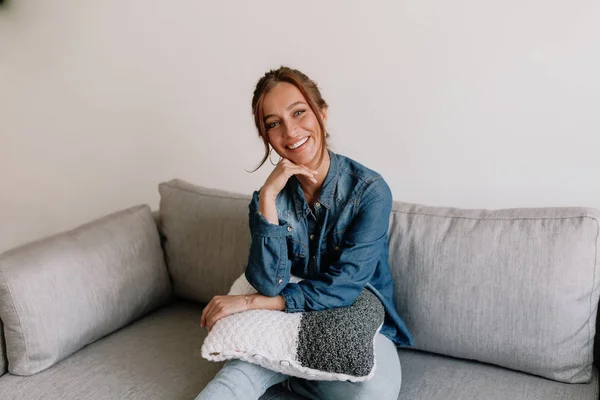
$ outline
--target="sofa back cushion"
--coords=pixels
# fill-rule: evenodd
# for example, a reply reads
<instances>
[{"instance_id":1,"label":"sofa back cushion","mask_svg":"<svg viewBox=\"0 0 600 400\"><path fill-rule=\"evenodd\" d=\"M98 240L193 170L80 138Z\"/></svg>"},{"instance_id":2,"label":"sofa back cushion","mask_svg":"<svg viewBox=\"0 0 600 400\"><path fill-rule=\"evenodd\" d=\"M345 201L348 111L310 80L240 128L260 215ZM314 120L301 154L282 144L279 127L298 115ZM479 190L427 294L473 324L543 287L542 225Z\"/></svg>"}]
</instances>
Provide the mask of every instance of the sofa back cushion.
<instances>
[{"instance_id":1,"label":"sofa back cushion","mask_svg":"<svg viewBox=\"0 0 600 400\"><path fill-rule=\"evenodd\" d=\"M137 206L102 218L70 231L19 247L0 255L0 316L4 325L9 372L16 375L31 375L46 369L88 344L112 332L164 303L172 292L157 229L148 206Z\"/></svg>"},{"instance_id":2,"label":"sofa back cushion","mask_svg":"<svg viewBox=\"0 0 600 400\"><path fill-rule=\"evenodd\" d=\"M248 221L248 206L251 196L200 187L180 180L173 180L159 185L160 198L160 226L168 268L173 284L175 294L187 299L207 304L214 295L227 293L232 284L245 269L247 263L250 241Z\"/></svg>"},{"instance_id":3,"label":"sofa back cushion","mask_svg":"<svg viewBox=\"0 0 600 400\"><path fill-rule=\"evenodd\" d=\"M600 335L596 334L594 338L594 351L593 349L594 361L595 366L597 369L600 365ZM596 312L596 331L600 325L600 311L600 300L599 302L599 308Z\"/></svg>"},{"instance_id":4,"label":"sofa back cushion","mask_svg":"<svg viewBox=\"0 0 600 400\"><path fill-rule=\"evenodd\" d=\"M599 211L585 208L559 208L488 210L468 210L424 206L394 202L390 225L390 261L395 283L395 303L413 335L418 349L466 359L473 359L531 373L562 382L575 383L589 382L591 378L600 274L598 269Z\"/></svg>"},{"instance_id":5,"label":"sofa back cushion","mask_svg":"<svg viewBox=\"0 0 600 400\"><path fill-rule=\"evenodd\" d=\"M6 349L4 335L3 324L1 320L0 321L0 376L1 376L7 372L8 362L7 363L6 353Z\"/></svg>"}]
</instances>

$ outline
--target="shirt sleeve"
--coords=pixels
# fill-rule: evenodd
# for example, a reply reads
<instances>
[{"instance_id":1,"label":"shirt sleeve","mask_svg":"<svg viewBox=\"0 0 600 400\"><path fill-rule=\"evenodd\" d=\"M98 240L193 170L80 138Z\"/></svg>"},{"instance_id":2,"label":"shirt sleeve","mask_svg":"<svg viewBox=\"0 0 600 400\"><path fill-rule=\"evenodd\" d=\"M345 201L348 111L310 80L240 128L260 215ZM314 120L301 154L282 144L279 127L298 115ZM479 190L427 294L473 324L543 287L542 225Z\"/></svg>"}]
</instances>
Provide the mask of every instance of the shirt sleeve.
<instances>
[{"instance_id":1,"label":"shirt sleeve","mask_svg":"<svg viewBox=\"0 0 600 400\"><path fill-rule=\"evenodd\" d=\"M330 265L327 271L315 279L306 279L298 283L288 283L281 292L286 302L286 312L294 312L320 310L328 308L351 306L372 277L379 263L385 262L384 258L388 257L387 245L388 229L392 203L392 195L388 185L381 177L367 184L361 196L357 211L343 236L340 248L340 255L338 260Z\"/></svg>"},{"instance_id":2,"label":"shirt sleeve","mask_svg":"<svg viewBox=\"0 0 600 400\"><path fill-rule=\"evenodd\" d=\"M287 221L280 219L278 225L270 223L258 210L259 192L255 191L249 206L249 224L251 239L249 255L245 275L249 283L261 294L271 297L278 295L288 282L290 278L291 262L288 258L287 245L287 237L290 233Z\"/></svg>"}]
</instances>

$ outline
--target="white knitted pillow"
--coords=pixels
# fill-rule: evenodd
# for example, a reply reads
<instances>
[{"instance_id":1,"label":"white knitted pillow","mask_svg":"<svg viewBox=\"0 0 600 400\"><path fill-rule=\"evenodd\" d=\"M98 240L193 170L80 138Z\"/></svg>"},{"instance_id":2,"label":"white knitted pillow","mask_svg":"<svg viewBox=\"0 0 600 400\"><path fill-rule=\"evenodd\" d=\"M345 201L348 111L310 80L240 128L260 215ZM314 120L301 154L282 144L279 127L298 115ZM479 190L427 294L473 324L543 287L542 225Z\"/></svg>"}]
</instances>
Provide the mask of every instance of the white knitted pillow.
<instances>
[{"instance_id":1,"label":"white knitted pillow","mask_svg":"<svg viewBox=\"0 0 600 400\"><path fill-rule=\"evenodd\" d=\"M205 339L202 348L202 357L212 361L222 361L234 358L244 360L287 375L313 380L335 380L356 382L368 380L373 377L375 370L375 337L381 328L385 314L383 306L375 295L365 288L352 306L316 311L293 313L269 310L251 310L231 315L218 321ZM243 275L233 283L229 295L257 293ZM292 276L290 282L298 282L303 279Z\"/></svg>"}]
</instances>

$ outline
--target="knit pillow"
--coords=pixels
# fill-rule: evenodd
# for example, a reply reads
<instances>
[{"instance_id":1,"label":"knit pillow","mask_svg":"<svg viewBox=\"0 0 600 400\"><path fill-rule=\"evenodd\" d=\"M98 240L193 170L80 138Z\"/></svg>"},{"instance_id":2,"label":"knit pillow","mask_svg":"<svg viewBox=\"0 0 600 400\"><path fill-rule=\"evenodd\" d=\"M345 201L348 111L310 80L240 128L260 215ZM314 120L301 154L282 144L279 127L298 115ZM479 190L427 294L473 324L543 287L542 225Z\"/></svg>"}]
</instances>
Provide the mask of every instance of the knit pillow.
<instances>
[{"instance_id":1,"label":"knit pillow","mask_svg":"<svg viewBox=\"0 0 600 400\"><path fill-rule=\"evenodd\" d=\"M251 310L230 315L218 321L209 333L202 346L202 356L211 361L222 361L230 359L240 359L288 375L311 380L346 381L354 382L367 381L375 375L375 337L381 328L385 314L384 309L378 298L366 288L352 306L325 310L294 313L269 310ZM257 293L243 275L233 283L229 295ZM302 279L292 276L290 282L297 282Z\"/></svg>"}]
</instances>

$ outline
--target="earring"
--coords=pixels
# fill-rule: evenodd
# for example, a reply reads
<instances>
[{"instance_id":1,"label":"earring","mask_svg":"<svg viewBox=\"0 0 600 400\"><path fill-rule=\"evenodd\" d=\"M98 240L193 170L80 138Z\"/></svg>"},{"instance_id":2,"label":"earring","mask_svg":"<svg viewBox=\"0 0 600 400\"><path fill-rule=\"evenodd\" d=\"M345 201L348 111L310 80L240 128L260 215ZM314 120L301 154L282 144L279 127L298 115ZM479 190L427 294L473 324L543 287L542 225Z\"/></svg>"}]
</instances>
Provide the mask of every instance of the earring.
<instances>
[{"instance_id":1,"label":"earring","mask_svg":"<svg viewBox=\"0 0 600 400\"><path fill-rule=\"evenodd\" d=\"M278 162L277 163L273 163L272 159L271 158L272 153L273 149L271 146L271 150L269 152L269 160L273 166L275 166L281 161L282 157L280 155L280 158Z\"/></svg>"}]
</instances>

